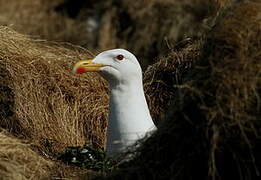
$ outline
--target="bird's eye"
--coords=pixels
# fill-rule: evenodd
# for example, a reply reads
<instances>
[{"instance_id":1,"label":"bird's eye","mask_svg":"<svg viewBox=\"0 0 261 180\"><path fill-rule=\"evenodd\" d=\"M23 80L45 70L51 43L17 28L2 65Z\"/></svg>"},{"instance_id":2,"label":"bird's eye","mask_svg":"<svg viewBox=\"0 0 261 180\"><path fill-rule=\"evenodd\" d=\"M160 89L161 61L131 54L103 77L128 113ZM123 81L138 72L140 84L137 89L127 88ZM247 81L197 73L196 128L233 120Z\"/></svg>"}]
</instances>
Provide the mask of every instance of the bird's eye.
<instances>
[{"instance_id":1,"label":"bird's eye","mask_svg":"<svg viewBox=\"0 0 261 180\"><path fill-rule=\"evenodd\" d=\"M121 54L120 54L116 56L116 59L119 60L123 60L124 58L125 57Z\"/></svg>"}]
</instances>

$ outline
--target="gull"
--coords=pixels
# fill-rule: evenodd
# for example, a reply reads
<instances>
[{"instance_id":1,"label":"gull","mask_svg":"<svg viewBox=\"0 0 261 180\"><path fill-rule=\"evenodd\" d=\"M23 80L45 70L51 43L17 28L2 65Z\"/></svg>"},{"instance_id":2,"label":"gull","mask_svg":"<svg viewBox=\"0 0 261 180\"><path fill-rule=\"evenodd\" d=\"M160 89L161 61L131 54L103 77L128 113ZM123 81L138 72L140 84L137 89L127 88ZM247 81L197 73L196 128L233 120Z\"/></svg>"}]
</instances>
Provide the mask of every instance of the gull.
<instances>
[{"instance_id":1,"label":"gull","mask_svg":"<svg viewBox=\"0 0 261 180\"><path fill-rule=\"evenodd\" d=\"M157 129L153 122L151 117L144 93L142 78L142 70L138 61L134 55L128 51L123 49L114 49L105 51L97 55L94 59L86 60L82 60L76 63L73 68L73 73L82 74L88 72L98 72L104 79L108 81L110 90L109 97L109 115L107 133L106 153L110 156L113 156L125 151L127 147L133 145L138 140L145 137L145 135Z\"/></svg>"}]
</instances>

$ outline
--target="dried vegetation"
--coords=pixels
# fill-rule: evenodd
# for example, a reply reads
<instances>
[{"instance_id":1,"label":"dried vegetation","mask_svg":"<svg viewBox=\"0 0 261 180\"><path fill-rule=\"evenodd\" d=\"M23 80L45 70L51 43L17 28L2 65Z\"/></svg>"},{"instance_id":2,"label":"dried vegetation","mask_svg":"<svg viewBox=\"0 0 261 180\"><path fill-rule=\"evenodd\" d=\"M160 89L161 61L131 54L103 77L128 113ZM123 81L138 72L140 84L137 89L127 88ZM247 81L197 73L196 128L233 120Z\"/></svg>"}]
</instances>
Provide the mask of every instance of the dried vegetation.
<instances>
[{"instance_id":1,"label":"dried vegetation","mask_svg":"<svg viewBox=\"0 0 261 180\"><path fill-rule=\"evenodd\" d=\"M125 1L108 1L101 6L98 12L102 14L94 45L91 49L102 50L115 47L125 47L137 54L144 68L153 63L155 56L159 61L148 67L144 74L144 85L152 116L160 129L142 144L136 153L135 160L123 164L120 169L105 177L109 179L196 179L226 179L232 176L236 179L254 179L260 175L261 159L258 149L260 145L260 87L261 5L259 1L237 2L227 0L211 1L192 0L181 2L167 0L157 1L139 0L131 3ZM10 0L10 5L0 0L0 24L12 27L0 26L0 127L5 130L0 131L0 177L7 179L71 178L82 177L87 179L96 174L89 172L83 177L86 170L68 166L54 160L55 153L63 151L69 145L82 145L87 141L98 147L104 147L107 122L108 98L106 83L96 74L87 74L83 76L76 76L71 73L72 64L77 60L94 56L84 48L64 43L49 42L38 38L59 41L64 41L84 45L86 34L81 18L74 20L52 11L61 1L19 1Z\"/></svg>"},{"instance_id":2,"label":"dried vegetation","mask_svg":"<svg viewBox=\"0 0 261 180\"><path fill-rule=\"evenodd\" d=\"M158 127L158 131L145 141L139 149L135 152L136 156L132 161L122 164L121 169L107 176L105 179L224 179L257 179L260 175L261 167L259 149L261 143L260 118L260 73L261 23L261 2L241 2L221 11L214 26L204 39L202 47L190 70L182 74L182 82L177 84L174 78L172 86L175 92L171 100L172 104L168 111L165 119ZM157 83L168 84L170 76L158 76ZM180 56L176 57L174 53L173 64L182 64L187 65L186 61L179 63ZM180 65L175 71L184 71L184 66ZM172 65L166 63L166 69Z\"/></svg>"}]
</instances>

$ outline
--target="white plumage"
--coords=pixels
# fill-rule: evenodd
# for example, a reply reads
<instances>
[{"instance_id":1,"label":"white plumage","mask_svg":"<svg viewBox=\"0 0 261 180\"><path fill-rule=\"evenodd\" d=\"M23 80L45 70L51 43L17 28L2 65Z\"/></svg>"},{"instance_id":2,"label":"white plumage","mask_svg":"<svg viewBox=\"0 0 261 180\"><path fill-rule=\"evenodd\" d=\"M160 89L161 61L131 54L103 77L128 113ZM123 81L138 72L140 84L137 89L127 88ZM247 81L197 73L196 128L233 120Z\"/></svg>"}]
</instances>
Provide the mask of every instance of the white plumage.
<instances>
[{"instance_id":1,"label":"white plumage","mask_svg":"<svg viewBox=\"0 0 261 180\"><path fill-rule=\"evenodd\" d=\"M106 150L110 156L118 153L124 151L126 147L132 144L139 139L144 137L146 133L156 129L156 128L151 118L144 93L142 79L142 70L135 56L126 50L122 49L115 49L103 52L98 55L92 60L87 60L79 61L74 67L74 72L81 73L97 71L109 82L110 92L109 117L107 136L107 143Z\"/></svg>"}]
</instances>

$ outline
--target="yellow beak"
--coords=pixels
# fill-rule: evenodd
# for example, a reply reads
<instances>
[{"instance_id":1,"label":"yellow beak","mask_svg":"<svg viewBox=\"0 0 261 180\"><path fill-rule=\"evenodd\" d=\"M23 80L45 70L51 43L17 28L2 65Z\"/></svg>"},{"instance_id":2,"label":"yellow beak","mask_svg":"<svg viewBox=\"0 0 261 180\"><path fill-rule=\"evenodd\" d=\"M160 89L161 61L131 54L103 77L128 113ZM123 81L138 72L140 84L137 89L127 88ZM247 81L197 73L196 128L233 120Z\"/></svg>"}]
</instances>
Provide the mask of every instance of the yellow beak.
<instances>
[{"instance_id":1,"label":"yellow beak","mask_svg":"<svg viewBox=\"0 0 261 180\"><path fill-rule=\"evenodd\" d=\"M81 74L87 72L96 72L100 70L100 68L106 66L102 64L96 64L92 62L94 61L90 59L88 60L82 60L76 63L73 68L73 72L77 74Z\"/></svg>"}]
</instances>

